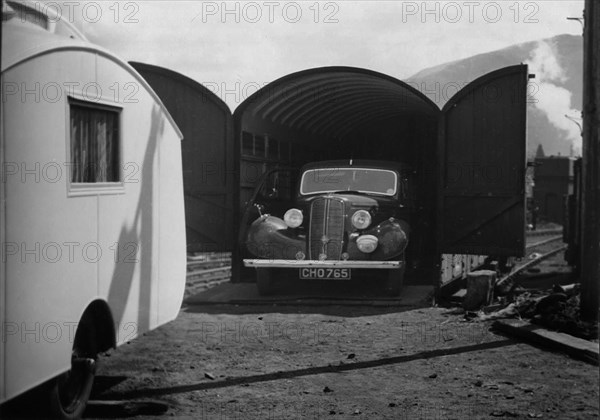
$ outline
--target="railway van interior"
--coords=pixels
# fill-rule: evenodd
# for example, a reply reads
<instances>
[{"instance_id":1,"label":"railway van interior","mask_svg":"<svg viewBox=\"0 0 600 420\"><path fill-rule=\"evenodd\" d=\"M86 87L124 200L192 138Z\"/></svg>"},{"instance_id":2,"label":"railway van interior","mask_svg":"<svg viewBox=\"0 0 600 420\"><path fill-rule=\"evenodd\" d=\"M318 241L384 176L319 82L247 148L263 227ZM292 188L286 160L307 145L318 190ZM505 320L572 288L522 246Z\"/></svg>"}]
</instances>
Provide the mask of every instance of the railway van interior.
<instances>
[{"instance_id":1,"label":"railway van interior","mask_svg":"<svg viewBox=\"0 0 600 420\"><path fill-rule=\"evenodd\" d=\"M401 162L411 168L407 180L413 201L410 244L407 250L407 275L409 279L418 268L420 275L435 265L435 230L432 222L435 217L437 126L439 109L420 93L404 83L383 75L360 69L329 68L311 70L294 74L274 82L247 100L236 110L234 117L240 121L240 186L239 211L243 213L245 205L251 198L259 175L281 165L298 169L305 163L323 160L351 159L382 160ZM293 192L296 185L292 176L287 189Z\"/></svg>"}]
</instances>

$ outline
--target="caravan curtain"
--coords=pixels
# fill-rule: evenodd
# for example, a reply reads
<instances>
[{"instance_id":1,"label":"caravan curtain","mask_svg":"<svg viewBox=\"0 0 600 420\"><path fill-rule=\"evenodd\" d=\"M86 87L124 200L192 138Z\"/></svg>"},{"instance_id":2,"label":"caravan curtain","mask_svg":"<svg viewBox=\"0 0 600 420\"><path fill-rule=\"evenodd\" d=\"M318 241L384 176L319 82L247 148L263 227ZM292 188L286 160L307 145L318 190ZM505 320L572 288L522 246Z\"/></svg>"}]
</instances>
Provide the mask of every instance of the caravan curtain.
<instances>
[{"instance_id":1,"label":"caravan curtain","mask_svg":"<svg viewBox=\"0 0 600 420\"><path fill-rule=\"evenodd\" d=\"M80 183L120 182L119 162L119 129L118 125L119 117L118 112L85 106L71 104L70 112L71 126L71 182Z\"/></svg>"}]
</instances>

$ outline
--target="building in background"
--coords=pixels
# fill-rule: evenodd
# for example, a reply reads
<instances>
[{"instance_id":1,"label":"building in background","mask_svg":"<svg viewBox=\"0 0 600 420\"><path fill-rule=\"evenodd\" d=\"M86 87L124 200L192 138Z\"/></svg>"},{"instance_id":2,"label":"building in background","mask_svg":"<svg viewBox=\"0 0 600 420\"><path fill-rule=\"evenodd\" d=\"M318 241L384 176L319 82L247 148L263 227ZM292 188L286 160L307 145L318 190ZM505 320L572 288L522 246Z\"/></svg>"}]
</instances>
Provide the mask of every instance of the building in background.
<instances>
[{"instance_id":1,"label":"building in background","mask_svg":"<svg viewBox=\"0 0 600 420\"><path fill-rule=\"evenodd\" d=\"M565 197L573 193L574 167L575 159L570 157L556 156L549 157L536 157L534 165L535 169L535 185L533 189L533 201L532 206L537 207L537 221L550 222L560 224L564 224L565 210Z\"/></svg>"}]
</instances>

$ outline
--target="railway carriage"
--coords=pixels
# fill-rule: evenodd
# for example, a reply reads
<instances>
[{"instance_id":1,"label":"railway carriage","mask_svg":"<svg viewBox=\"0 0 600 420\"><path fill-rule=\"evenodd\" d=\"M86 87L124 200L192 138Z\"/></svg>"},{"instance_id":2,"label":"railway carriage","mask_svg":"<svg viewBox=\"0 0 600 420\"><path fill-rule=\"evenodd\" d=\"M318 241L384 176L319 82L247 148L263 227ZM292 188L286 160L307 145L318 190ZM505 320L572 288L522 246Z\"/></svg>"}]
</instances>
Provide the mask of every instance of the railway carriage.
<instances>
[{"instance_id":1,"label":"railway carriage","mask_svg":"<svg viewBox=\"0 0 600 420\"><path fill-rule=\"evenodd\" d=\"M298 170L304 165L330 160L386 160L410 167L411 206L410 234L403 261L408 276L421 283L432 283L439 289L449 290L471 270L494 258L502 261L511 256L523 256L525 244L525 147L527 86L529 75L525 64L498 69L475 80L456 93L442 109L411 85L384 74L360 68L346 67L315 68L287 75L266 85L244 100L228 119L224 103L198 83L193 89L201 106L219 109L221 134L211 130L202 118L189 120L188 115L199 115L195 107L183 109L177 93L190 96L190 81L181 82L182 76L158 67L137 63L137 67L161 96L177 121L188 121L180 125L186 138L183 147L188 160L204 162L203 155L210 154L219 173L204 179L204 190L217 190L231 199L214 200L221 210L204 223L208 226L233 226L233 235L207 238L209 249L233 251L233 281L254 281L257 274L281 264L252 248L255 222L267 212L281 220L294 203L291 192L298 191ZM278 222L272 227L273 235L293 236L293 228ZM305 265L319 262L319 257L303 251ZM274 183L278 183L277 194L287 193L290 199L285 200L272 196ZM285 176L275 168L292 168L296 175ZM298 267L293 275L300 282L303 271ZM268 206L261 215L256 210L266 202ZM339 220L332 216L326 223L338 224ZM341 256L337 264L344 266Z\"/></svg>"}]
</instances>

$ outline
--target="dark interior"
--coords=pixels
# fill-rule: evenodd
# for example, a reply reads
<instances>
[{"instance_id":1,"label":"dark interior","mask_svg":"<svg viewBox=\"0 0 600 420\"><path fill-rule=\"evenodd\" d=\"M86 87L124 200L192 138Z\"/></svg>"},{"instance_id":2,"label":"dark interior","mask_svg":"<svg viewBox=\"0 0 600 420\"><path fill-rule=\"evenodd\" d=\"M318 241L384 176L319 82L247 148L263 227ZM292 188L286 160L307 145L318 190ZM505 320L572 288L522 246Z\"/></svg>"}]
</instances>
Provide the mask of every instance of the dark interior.
<instances>
[{"instance_id":1,"label":"dark interior","mask_svg":"<svg viewBox=\"0 0 600 420\"><path fill-rule=\"evenodd\" d=\"M409 268L408 275L412 266L435 267L430 261L435 255L435 213L437 131L440 111L427 97L405 83L386 75L363 69L340 67L327 67L307 70L288 75L271 83L250 97L237 108L234 114L240 150L240 188L238 200L242 214L245 204L250 198L256 182L256 175L279 165L298 167L312 161L336 159L373 159L401 161L413 167L413 181L417 207L412 225Z\"/></svg>"}]
</instances>

